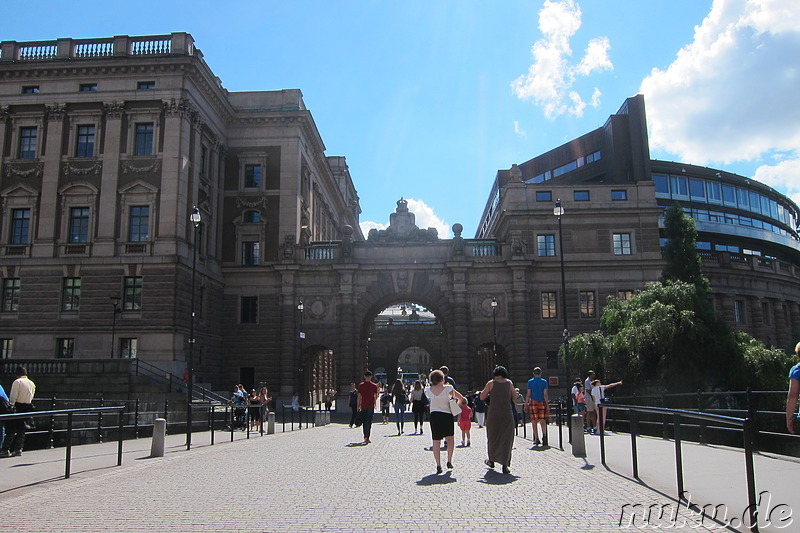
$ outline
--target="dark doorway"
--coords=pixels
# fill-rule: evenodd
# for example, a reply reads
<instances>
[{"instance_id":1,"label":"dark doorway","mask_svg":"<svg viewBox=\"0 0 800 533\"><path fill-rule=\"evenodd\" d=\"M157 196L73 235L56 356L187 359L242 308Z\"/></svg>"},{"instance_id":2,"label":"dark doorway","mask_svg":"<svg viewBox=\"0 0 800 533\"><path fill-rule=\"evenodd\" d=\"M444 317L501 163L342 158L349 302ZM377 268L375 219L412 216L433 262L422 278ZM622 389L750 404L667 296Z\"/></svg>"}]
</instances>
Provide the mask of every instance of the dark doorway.
<instances>
[{"instance_id":1,"label":"dark doorway","mask_svg":"<svg viewBox=\"0 0 800 533\"><path fill-rule=\"evenodd\" d=\"M255 388L255 367L240 367L239 378L239 383L243 385L248 392Z\"/></svg>"}]
</instances>

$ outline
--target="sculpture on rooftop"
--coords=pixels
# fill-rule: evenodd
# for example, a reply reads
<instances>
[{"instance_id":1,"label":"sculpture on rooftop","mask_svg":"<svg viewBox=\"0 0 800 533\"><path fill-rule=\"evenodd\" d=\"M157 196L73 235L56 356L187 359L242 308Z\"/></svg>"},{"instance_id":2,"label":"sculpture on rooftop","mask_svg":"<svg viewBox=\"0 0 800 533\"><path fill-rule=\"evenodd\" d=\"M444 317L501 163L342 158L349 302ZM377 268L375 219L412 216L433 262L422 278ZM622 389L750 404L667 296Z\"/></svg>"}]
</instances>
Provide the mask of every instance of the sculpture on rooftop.
<instances>
[{"instance_id":1,"label":"sculpture on rooftop","mask_svg":"<svg viewBox=\"0 0 800 533\"><path fill-rule=\"evenodd\" d=\"M384 230L373 229L369 231L367 242L372 244L397 243L417 243L434 242L438 240L438 231L432 227L425 230L418 228L415 223L415 215L408 210L408 202L402 197L397 203L397 207L394 213L390 214L390 225Z\"/></svg>"}]
</instances>

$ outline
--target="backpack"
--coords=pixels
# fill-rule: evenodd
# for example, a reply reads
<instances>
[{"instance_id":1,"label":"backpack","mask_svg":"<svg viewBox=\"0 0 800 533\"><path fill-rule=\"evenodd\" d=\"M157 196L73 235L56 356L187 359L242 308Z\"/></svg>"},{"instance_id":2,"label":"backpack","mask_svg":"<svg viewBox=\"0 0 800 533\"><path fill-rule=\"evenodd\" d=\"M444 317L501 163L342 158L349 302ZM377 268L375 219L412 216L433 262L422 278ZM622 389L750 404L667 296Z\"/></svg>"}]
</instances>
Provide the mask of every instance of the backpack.
<instances>
[{"instance_id":1,"label":"backpack","mask_svg":"<svg viewBox=\"0 0 800 533\"><path fill-rule=\"evenodd\" d=\"M0 397L0 415L7 414L12 414L15 412L12 404L4 397Z\"/></svg>"}]
</instances>

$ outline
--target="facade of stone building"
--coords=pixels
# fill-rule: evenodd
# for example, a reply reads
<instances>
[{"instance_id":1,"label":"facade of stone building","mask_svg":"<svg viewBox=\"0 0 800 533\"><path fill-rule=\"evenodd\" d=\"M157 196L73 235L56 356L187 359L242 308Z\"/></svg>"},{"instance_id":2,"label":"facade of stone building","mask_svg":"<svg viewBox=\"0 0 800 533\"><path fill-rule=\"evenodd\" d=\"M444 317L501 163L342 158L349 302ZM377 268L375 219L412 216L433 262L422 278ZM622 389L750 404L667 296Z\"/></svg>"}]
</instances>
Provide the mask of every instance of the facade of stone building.
<instances>
[{"instance_id":1,"label":"facade of stone building","mask_svg":"<svg viewBox=\"0 0 800 533\"><path fill-rule=\"evenodd\" d=\"M661 215L666 205L679 200L698 221L704 266L714 288L714 303L733 323L766 341L782 347L800 331L800 248L797 235L798 208L792 201L760 183L720 171L650 159L643 97L630 98L604 126L526 162L498 172L475 239L463 238L461 224L453 224L453 239L440 239L434 229L418 228L405 200L396 201L388 229L361 235L359 200L344 157L329 156L299 90L229 92L220 84L187 33L160 36L75 39L30 43L3 42L0 46L0 252L2 358L12 360L137 358L179 376L187 365L194 299L194 373L196 381L221 391L240 381L249 388L263 384L284 398L299 392L305 402L315 402L330 388L344 394L365 368L381 369L387 380L446 364L462 390L483 386L495 364L505 364L516 381L524 381L538 364L562 391L566 370L557 355L566 322L570 335L595 330L607 296L625 297L661 275ZM195 205L203 221L196 229L189 219ZM197 279L192 293L192 263L196 251ZM553 216L558 200L564 215Z\"/></svg>"}]
</instances>

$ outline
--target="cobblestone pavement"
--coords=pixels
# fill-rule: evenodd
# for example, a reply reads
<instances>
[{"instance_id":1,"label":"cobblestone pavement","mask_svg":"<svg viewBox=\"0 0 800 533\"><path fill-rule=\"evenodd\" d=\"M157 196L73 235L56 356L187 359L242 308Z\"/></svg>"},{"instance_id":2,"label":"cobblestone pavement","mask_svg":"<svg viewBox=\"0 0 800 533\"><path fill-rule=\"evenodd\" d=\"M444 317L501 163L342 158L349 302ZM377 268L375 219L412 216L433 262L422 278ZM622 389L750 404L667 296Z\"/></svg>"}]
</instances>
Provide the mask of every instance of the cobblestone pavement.
<instances>
[{"instance_id":1,"label":"cobblestone pavement","mask_svg":"<svg viewBox=\"0 0 800 533\"><path fill-rule=\"evenodd\" d=\"M698 517L666 495L557 448L532 448L532 442L517 438L509 476L485 467L485 430L474 426L471 447L455 449L454 469L436 476L427 427L425 435L396 435L394 425L373 424L372 444L362 445L361 431L339 424L198 447L188 452L173 446L164 458L148 458L149 450L127 451L123 467L109 467L116 462L105 455L99 468L75 473L70 479L52 480L23 488L0 491L2 532L216 532L389 531L490 530L500 532L600 532L659 528L690 531L720 531L726 529L707 520L700 526ZM642 507L630 526L630 514L623 516L624 505L665 506L666 514L644 525ZM49 450L0 461L0 475L36 462L37 454L54 453ZM63 463L53 458L54 468L63 475ZM677 524L670 519L677 510Z\"/></svg>"}]
</instances>

